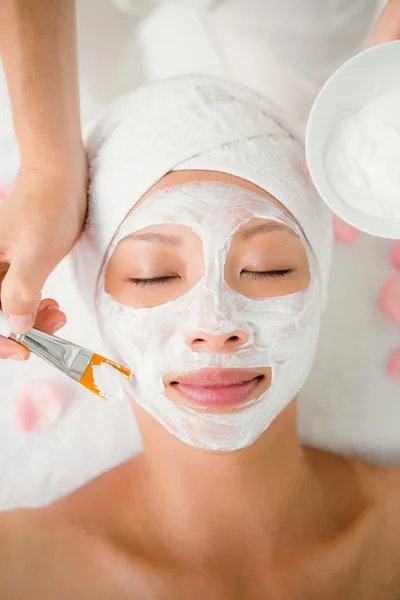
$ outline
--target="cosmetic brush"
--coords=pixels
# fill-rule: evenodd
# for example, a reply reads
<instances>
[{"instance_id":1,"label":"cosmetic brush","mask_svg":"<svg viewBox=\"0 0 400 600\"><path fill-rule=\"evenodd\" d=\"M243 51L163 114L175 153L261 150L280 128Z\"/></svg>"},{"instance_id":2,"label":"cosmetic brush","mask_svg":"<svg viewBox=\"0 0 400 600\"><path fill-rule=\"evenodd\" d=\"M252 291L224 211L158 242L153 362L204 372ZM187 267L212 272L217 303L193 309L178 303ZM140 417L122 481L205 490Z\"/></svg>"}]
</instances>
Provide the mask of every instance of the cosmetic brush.
<instances>
[{"instance_id":1,"label":"cosmetic brush","mask_svg":"<svg viewBox=\"0 0 400 600\"><path fill-rule=\"evenodd\" d=\"M52 335L33 329L25 334L14 334L10 329L1 310L0 312L0 335L20 344L30 351L92 392L105 399L122 399L126 388L132 377L132 373L129 369L87 349Z\"/></svg>"}]
</instances>

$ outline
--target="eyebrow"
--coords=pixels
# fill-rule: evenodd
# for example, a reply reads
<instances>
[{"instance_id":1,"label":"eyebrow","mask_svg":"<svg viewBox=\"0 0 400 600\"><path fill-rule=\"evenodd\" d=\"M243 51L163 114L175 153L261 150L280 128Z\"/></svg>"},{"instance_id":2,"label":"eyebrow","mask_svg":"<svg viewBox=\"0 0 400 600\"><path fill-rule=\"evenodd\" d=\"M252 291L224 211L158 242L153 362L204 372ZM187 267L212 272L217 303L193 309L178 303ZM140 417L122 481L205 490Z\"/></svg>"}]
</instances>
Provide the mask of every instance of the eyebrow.
<instances>
[{"instance_id":1,"label":"eyebrow","mask_svg":"<svg viewBox=\"0 0 400 600\"><path fill-rule=\"evenodd\" d=\"M273 221L269 221L269 222L261 224L254 225L247 228L238 231L237 235L243 239L247 239L263 233L268 233L272 231L285 231L294 235L297 237L296 232L285 224Z\"/></svg>"},{"instance_id":2,"label":"eyebrow","mask_svg":"<svg viewBox=\"0 0 400 600\"><path fill-rule=\"evenodd\" d=\"M182 240L179 236L173 235L167 235L158 233L146 232L138 233L140 232L135 232L125 237L123 241L128 240L138 242L136 241L142 242L141 241L157 243L165 246L172 247L181 245Z\"/></svg>"},{"instance_id":3,"label":"eyebrow","mask_svg":"<svg viewBox=\"0 0 400 600\"><path fill-rule=\"evenodd\" d=\"M179 236L173 235L169 235L151 232L135 232L125 237L123 241L127 241L142 242L142 241L155 243L169 247L175 247L182 244L182 240ZM274 221L270 221L265 223L251 226L244 230L238 230L237 235L243 239L248 239L261 234L273 231L285 231L297 236L296 232L284 224Z\"/></svg>"}]
</instances>

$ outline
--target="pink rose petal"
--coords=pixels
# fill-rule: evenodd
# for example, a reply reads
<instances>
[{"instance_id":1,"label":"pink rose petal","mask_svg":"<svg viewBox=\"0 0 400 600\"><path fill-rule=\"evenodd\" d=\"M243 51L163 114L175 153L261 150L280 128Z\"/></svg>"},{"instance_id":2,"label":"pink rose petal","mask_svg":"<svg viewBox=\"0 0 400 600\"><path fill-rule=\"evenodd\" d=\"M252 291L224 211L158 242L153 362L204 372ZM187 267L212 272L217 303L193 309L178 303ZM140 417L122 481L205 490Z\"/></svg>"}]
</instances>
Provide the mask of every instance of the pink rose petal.
<instances>
[{"instance_id":1,"label":"pink rose petal","mask_svg":"<svg viewBox=\"0 0 400 600\"><path fill-rule=\"evenodd\" d=\"M21 394L18 398L16 403L15 410L15 420L18 426L22 431L27 432L31 431L35 428L35 424L37 420L37 411L36 407L25 395Z\"/></svg>"},{"instance_id":2,"label":"pink rose petal","mask_svg":"<svg viewBox=\"0 0 400 600\"><path fill-rule=\"evenodd\" d=\"M337 241L342 243L349 244L355 243L358 239L360 235L360 231L351 225L340 219L337 215L333 214L333 228L334 236Z\"/></svg>"},{"instance_id":3,"label":"pink rose petal","mask_svg":"<svg viewBox=\"0 0 400 600\"><path fill-rule=\"evenodd\" d=\"M391 254L391 261L395 268L399 270L400 270L400 242L397 242L393 248Z\"/></svg>"},{"instance_id":4,"label":"pink rose petal","mask_svg":"<svg viewBox=\"0 0 400 600\"><path fill-rule=\"evenodd\" d=\"M388 362L387 369L389 375L394 379L400 382L400 347L399 347L394 350Z\"/></svg>"},{"instance_id":5,"label":"pink rose petal","mask_svg":"<svg viewBox=\"0 0 400 600\"><path fill-rule=\"evenodd\" d=\"M394 275L387 280L381 289L378 298L378 304L387 318L393 323L400 324L400 275Z\"/></svg>"},{"instance_id":6,"label":"pink rose petal","mask_svg":"<svg viewBox=\"0 0 400 600\"><path fill-rule=\"evenodd\" d=\"M15 414L15 419L18 426L21 430L26 432L42 430L50 427L58 421L65 410L68 403L65 389L60 385L52 381L38 380L29 383L22 391L16 401Z\"/></svg>"}]
</instances>

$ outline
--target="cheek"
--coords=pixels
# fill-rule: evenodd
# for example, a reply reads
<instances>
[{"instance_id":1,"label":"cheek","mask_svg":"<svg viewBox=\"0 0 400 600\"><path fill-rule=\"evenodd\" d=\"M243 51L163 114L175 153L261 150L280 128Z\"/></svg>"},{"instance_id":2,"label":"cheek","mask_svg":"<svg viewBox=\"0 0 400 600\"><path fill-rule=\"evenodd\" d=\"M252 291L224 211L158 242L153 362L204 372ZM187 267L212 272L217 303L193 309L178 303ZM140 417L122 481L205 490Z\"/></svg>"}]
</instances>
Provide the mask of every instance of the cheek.
<instances>
[{"instance_id":1,"label":"cheek","mask_svg":"<svg viewBox=\"0 0 400 600\"><path fill-rule=\"evenodd\" d=\"M101 331L104 338L124 360L130 368L133 362L136 366L141 365L147 367L152 360L159 362L160 358L174 335L177 324L172 315L169 307L162 307L139 309L124 306L110 298L103 306L100 317L102 326Z\"/></svg>"}]
</instances>

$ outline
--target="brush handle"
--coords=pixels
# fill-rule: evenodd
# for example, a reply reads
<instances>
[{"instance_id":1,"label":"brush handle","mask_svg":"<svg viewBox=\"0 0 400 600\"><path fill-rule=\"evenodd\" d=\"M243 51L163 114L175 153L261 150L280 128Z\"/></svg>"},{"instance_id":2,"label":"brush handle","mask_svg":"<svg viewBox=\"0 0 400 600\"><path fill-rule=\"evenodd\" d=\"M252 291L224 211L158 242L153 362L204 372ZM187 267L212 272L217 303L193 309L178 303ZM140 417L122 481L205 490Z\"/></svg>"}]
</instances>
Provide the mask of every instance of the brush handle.
<instances>
[{"instance_id":1,"label":"brush handle","mask_svg":"<svg viewBox=\"0 0 400 600\"><path fill-rule=\"evenodd\" d=\"M12 332L8 325L8 324L6 320L2 311L0 309L0 336L2 336L6 338L8 338Z\"/></svg>"},{"instance_id":2,"label":"brush handle","mask_svg":"<svg viewBox=\"0 0 400 600\"><path fill-rule=\"evenodd\" d=\"M93 356L93 352L57 337L34 329L23 335L10 334L10 339L19 343L33 353L58 369L76 381L80 381L83 375L90 363Z\"/></svg>"},{"instance_id":3,"label":"brush handle","mask_svg":"<svg viewBox=\"0 0 400 600\"><path fill-rule=\"evenodd\" d=\"M93 356L93 352L57 337L34 329L32 329L26 334L19 335L12 333L5 319L4 314L0 310L0 335L20 344L34 354L75 380L79 382L91 361Z\"/></svg>"}]
</instances>

